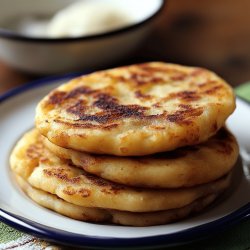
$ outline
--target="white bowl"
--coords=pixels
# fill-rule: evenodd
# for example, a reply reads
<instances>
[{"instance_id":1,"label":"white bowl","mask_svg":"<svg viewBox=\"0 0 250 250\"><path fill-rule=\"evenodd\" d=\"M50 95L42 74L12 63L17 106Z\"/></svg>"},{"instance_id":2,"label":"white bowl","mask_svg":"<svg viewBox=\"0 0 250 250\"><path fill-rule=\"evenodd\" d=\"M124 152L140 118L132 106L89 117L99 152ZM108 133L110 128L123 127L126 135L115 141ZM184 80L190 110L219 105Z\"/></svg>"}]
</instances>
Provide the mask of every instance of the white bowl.
<instances>
[{"instance_id":1,"label":"white bowl","mask_svg":"<svg viewBox=\"0 0 250 250\"><path fill-rule=\"evenodd\" d=\"M164 6L164 0L100 0L109 4L120 2L121 8L125 9L134 16L136 23L114 30L108 32L85 36L60 38L37 37L21 34L9 28L4 28L9 21L28 16L51 16L59 10L76 1L72 0L45 0L41 1L27 0L0 0L0 56L1 60L14 67L31 73L40 74L50 74L75 71L83 70L94 67L101 67L109 64L128 55L132 50L136 48L152 27L152 21ZM84 0L87 1L99 1L97 0Z\"/></svg>"}]
</instances>

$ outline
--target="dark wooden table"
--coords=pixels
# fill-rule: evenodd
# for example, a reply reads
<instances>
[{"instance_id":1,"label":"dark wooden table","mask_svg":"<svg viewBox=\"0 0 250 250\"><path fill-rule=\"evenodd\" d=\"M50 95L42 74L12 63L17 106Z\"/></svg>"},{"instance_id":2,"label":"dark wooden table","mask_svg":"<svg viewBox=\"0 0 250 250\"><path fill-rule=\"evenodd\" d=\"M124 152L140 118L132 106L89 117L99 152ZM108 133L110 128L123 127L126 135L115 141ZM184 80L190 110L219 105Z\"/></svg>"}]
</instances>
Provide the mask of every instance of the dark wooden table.
<instances>
[{"instance_id":1,"label":"dark wooden table","mask_svg":"<svg viewBox=\"0 0 250 250\"><path fill-rule=\"evenodd\" d=\"M194 0L168 0L164 9L158 19L156 20L155 27L148 39L145 40L137 50L124 60L118 62L113 66L141 62L154 60L158 60L183 64L202 66L213 70L224 78L231 84L235 86L250 79L250 17L249 13L250 5L250 0L206 0L202 1ZM32 76L12 68L0 61L0 94L12 88L43 76Z\"/></svg>"}]
</instances>

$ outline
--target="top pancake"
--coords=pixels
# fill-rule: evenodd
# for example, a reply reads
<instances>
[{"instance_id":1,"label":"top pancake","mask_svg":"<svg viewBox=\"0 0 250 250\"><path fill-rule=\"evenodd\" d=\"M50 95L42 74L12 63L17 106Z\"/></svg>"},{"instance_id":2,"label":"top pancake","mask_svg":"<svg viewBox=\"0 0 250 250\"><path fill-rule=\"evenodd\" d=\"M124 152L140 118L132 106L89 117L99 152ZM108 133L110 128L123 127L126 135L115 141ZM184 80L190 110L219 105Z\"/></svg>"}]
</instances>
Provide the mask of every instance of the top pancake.
<instances>
[{"instance_id":1,"label":"top pancake","mask_svg":"<svg viewBox=\"0 0 250 250\"><path fill-rule=\"evenodd\" d=\"M154 62L101 71L74 79L51 92L38 104L36 111L36 125L40 132L56 145L81 151L122 156L143 155L172 150L182 146L197 144L206 140L217 132L224 124L226 119L235 110L235 98L231 87L215 74L205 69L156 62Z\"/></svg>"}]
</instances>

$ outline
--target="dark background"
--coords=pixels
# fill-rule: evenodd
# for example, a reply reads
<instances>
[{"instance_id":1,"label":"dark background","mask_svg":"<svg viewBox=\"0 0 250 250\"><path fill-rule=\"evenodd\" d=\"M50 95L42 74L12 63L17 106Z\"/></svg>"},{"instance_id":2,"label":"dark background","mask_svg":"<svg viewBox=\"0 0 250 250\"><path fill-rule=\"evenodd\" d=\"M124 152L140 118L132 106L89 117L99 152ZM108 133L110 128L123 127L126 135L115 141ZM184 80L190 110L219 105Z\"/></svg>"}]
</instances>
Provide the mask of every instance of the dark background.
<instances>
[{"instance_id":1,"label":"dark background","mask_svg":"<svg viewBox=\"0 0 250 250\"><path fill-rule=\"evenodd\" d=\"M134 63L154 60L172 62L183 64L201 66L213 70L221 76L233 86L240 84L250 79L250 0L244 0L167 0L163 10L157 19L153 30L149 37L140 46L140 47L125 59L109 66L116 66ZM42 76L32 76L18 71L6 65L0 61L0 94L13 87Z\"/></svg>"}]
</instances>

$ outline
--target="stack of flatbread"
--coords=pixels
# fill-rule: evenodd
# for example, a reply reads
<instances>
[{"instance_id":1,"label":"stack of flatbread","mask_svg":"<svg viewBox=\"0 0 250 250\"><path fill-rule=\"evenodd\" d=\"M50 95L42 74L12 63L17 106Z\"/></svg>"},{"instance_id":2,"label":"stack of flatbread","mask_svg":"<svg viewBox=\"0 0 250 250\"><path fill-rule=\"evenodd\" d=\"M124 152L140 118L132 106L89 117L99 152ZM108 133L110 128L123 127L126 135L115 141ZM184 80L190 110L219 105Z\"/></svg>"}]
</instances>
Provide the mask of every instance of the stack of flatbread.
<instances>
[{"instance_id":1,"label":"stack of flatbread","mask_svg":"<svg viewBox=\"0 0 250 250\"><path fill-rule=\"evenodd\" d=\"M235 138L224 126L227 118L235 110L235 99L231 87L215 74L205 69L157 62L152 62L97 72L74 79L52 91L39 102L36 111L36 128L28 132L19 140L10 157L11 168L20 187L37 203L59 213L78 220L136 226L145 226L169 223L186 217L203 209L209 205L229 187L232 179L232 170L238 156L238 146Z\"/></svg>"}]
</instances>

